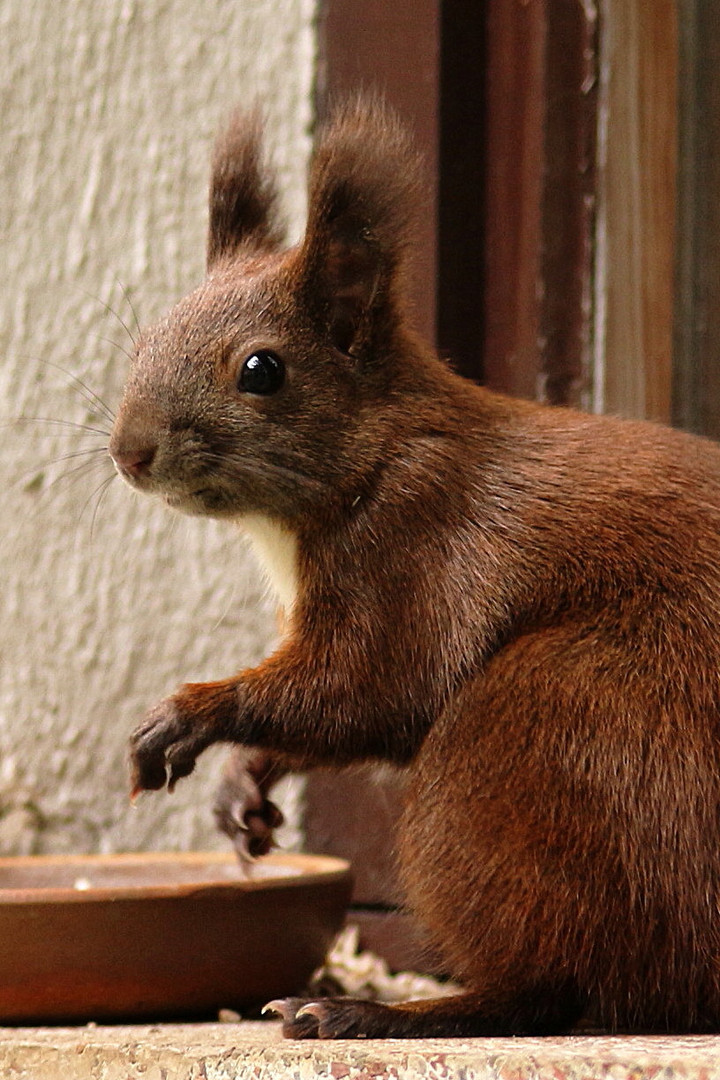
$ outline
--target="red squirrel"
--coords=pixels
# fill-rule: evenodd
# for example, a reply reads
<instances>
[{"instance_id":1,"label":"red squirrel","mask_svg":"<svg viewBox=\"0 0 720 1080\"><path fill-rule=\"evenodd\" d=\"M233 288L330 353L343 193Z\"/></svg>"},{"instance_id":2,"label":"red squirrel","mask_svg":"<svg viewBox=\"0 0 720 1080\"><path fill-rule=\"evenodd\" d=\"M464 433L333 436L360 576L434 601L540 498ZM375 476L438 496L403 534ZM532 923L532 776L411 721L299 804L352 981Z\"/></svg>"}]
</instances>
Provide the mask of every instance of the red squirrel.
<instances>
[{"instance_id":1,"label":"red squirrel","mask_svg":"<svg viewBox=\"0 0 720 1080\"><path fill-rule=\"evenodd\" d=\"M277 650L258 666L216 682L184 685L153 709L131 738L134 791L169 788L192 771L200 751L219 740L243 747L260 851L274 822L252 754L281 770L383 759L407 767L407 803L397 843L407 902L464 993L436 1001L393 1005L339 998L271 1002L289 1037L529 1035L567 1032L583 1013L613 1031L699 1032L720 1030L720 450L713 442L653 424L614 419L499 396L460 377L415 334L408 312L406 284L419 165L410 139L392 113L377 103L355 102L340 110L319 137L310 170L307 230L297 246L284 247L277 222L276 188L262 156L260 122L237 114L216 143L211 184L207 279L139 340L109 448L117 469L136 490L157 495L176 510L237 522L252 536L286 611L286 629Z\"/></svg>"}]
</instances>

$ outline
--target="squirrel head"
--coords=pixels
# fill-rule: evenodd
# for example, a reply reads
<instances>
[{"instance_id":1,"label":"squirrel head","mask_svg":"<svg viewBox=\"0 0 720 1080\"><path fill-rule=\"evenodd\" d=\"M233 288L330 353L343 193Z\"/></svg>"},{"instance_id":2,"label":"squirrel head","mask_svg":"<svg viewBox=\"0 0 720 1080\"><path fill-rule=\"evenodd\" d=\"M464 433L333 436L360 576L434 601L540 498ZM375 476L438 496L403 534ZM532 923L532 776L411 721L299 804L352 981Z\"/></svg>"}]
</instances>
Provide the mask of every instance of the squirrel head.
<instances>
[{"instance_id":1,"label":"squirrel head","mask_svg":"<svg viewBox=\"0 0 720 1080\"><path fill-rule=\"evenodd\" d=\"M382 418L393 398L391 390L403 359L406 321L404 280L419 171L416 153L397 119L378 103L357 101L337 114L319 139L310 168L307 228L298 246L284 248L276 215L277 189L261 151L261 126L256 115L236 114L216 143L212 168L206 281L140 337L111 439L110 453L120 474L137 489L160 495L172 506L189 513L231 517L258 511L292 520L354 493L363 474L373 469L384 429Z\"/></svg>"}]
</instances>

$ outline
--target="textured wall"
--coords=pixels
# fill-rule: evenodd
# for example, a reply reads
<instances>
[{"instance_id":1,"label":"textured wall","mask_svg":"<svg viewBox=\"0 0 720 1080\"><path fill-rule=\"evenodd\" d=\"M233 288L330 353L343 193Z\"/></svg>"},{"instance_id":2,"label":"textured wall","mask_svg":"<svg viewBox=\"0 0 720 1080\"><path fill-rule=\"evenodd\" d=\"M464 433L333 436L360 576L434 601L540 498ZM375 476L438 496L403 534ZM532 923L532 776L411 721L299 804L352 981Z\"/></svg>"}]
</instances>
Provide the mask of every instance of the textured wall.
<instances>
[{"instance_id":1,"label":"textured wall","mask_svg":"<svg viewBox=\"0 0 720 1080\"><path fill-rule=\"evenodd\" d=\"M114 480L105 454L83 452L106 444L105 435L63 426L65 421L107 430L104 414L56 364L73 373L112 406L118 401L135 322L151 320L203 276L207 168L211 138L219 118L233 103L258 97L268 112L272 147L284 182L290 231L297 232L303 217L303 182L309 142L315 0L4 0L0 11L0 110L3 151L0 161L0 420L37 416L62 423L11 422L0 429L0 852L215 845L209 803L221 754L212 750L173 796L146 797L134 811L127 804L126 739L147 706L182 680L221 677L265 654L271 641L274 620L255 563L229 527L177 517Z\"/></svg>"}]
</instances>

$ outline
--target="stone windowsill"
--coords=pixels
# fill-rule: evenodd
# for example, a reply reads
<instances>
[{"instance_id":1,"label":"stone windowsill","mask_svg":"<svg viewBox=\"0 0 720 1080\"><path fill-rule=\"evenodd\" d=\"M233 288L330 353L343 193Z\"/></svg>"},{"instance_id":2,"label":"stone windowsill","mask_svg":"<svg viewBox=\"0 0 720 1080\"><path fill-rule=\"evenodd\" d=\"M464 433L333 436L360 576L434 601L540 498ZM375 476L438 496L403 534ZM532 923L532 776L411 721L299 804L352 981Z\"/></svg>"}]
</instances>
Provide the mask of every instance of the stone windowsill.
<instances>
[{"instance_id":1,"label":"stone windowsill","mask_svg":"<svg viewBox=\"0 0 720 1080\"><path fill-rule=\"evenodd\" d=\"M366 1040L328 1042L283 1040L277 1023L243 1022L239 1024L177 1024L59 1028L0 1028L0 1076L9 1080L242 1080L280 1080L285 1077L301 1080L324 1077L334 1080L537 1080L669 1080L682 1077L691 1080L720 1080L720 1037L572 1037L549 1039Z\"/></svg>"}]
</instances>

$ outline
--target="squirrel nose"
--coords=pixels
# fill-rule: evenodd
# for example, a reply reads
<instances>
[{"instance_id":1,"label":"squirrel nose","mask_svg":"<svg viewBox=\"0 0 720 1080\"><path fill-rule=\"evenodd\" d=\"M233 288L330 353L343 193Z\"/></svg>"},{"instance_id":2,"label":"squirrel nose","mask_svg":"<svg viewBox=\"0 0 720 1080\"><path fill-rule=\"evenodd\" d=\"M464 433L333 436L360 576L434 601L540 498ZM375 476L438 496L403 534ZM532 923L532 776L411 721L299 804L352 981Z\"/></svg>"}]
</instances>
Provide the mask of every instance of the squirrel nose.
<instances>
[{"instance_id":1,"label":"squirrel nose","mask_svg":"<svg viewBox=\"0 0 720 1080\"><path fill-rule=\"evenodd\" d=\"M111 447L110 454L120 472L132 478L138 478L148 473L157 452L157 446L148 444L143 446L123 448Z\"/></svg>"}]
</instances>

